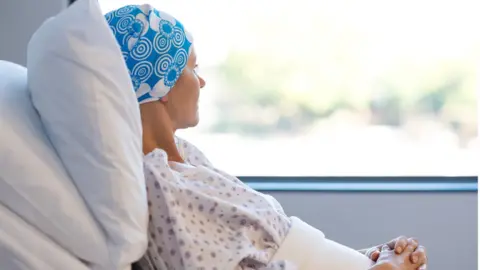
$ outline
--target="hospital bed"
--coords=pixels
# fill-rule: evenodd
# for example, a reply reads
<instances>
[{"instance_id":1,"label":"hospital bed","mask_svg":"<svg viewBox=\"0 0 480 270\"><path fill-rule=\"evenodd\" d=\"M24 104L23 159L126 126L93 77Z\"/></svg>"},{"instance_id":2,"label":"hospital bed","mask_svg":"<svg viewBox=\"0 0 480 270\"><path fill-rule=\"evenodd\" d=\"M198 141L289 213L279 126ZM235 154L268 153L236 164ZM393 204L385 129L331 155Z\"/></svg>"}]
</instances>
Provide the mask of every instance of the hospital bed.
<instances>
[{"instance_id":1,"label":"hospital bed","mask_svg":"<svg viewBox=\"0 0 480 270\"><path fill-rule=\"evenodd\" d=\"M29 42L27 67L0 60L0 270L64 269L73 270L102 269L131 269L131 264L139 259L145 251L147 243L146 233L148 214L143 176L140 118L135 96L128 86L130 79L117 44L95 0L81 0L41 25Z\"/></svg>"}]
</instances>

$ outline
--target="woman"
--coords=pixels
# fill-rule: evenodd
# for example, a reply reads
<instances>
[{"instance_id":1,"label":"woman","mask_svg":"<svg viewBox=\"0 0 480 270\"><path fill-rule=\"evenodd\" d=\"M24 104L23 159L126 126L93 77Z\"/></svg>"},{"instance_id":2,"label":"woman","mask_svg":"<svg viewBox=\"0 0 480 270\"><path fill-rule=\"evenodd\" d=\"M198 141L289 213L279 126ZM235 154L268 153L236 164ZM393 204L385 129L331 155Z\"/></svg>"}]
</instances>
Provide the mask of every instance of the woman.
<instances>
[{"instance_id":1,"label":"woman","mask_svg":"<svg viewBox=\"0 0 480 270\"><path fill-rule=\"evenodd\" d=\"M130 5L106 14L106 18L120 46L130 73L139 104L142 118L144 163L150 210L148 250L138 265L144 269L323 269L335 270L376 269L416 269L426 263L425 250L414 240L403 237L393 240L380 250L381 245L359 253L325 238L323 234L297 218L286 216L281 206L273 197L256 192L236 178L215 168L199 150L189 143L175 136L175 130L197 126L199 120L198 103L200 91L205 85L205 80L197 74L196 56L192 37L176 19L147 5L136 6Z\"/></svg>"}]
</instances>

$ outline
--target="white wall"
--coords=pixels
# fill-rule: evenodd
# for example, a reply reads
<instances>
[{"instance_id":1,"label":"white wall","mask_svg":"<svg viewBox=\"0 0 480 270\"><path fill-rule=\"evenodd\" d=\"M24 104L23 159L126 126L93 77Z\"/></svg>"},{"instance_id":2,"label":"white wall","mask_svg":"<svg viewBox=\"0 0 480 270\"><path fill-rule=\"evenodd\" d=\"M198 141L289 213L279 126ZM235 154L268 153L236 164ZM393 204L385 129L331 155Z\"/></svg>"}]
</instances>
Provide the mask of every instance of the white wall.
<instances>
[{"instance_id":1,"label":"white wall","mask_svg":"<svg viewBox=\"0 0 480 270\"><path fill-rule=\"evenodd\" d=\"M0 60L5 60L17 63L22 65L26 65L26 50L29 39L34 32L45 19L56 14L67 5L66 0L1 0L0 7Z\"/></svg>"},{"instance_id":2,"label":"white wall","mask_svg":"<svg viewBox=\"0 0 480 270\"><path fill-rule=\"evenodd\" d=\"M421 243L427 247L429 258L429 269L436 270L473 270L477 269L478 248L477 243L478 224L477 219L477 194L473 192L467 193L331 193L313 192L272 192L271 194L281 202L287 214L297 216L320 229L331 239L343 244L359 249L382 243L397 236L404 235L418 237Z\"/></svg>"}]
</instances>

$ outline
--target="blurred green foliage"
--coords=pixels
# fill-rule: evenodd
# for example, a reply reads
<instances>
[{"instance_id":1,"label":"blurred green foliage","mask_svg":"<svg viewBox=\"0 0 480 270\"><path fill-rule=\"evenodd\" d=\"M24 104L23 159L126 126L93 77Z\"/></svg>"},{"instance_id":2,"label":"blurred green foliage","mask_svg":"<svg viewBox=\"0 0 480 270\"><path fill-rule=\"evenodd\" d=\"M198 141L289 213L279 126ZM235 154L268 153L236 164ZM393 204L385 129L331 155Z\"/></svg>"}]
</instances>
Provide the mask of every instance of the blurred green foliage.
<instances>
[{"instance_id":1,"label":"blurred green foliage","mask_svg":"<svg viewBox=\"0 0 480 270\"><path fill-rule=\"evenodd\" d=\"M472 44L467 51L458 52L454 57L431 56L418 39L418 48L408 40L389 40L390 44L401 44L392 48L373 43L372 39L358 31L353 26L333 25L327 19L312 18L312 21L271 19L276 25L251 23L248 38L252 46L232 51L218 69L226 83L217 103L221 114L213 130L219 132L237 132L254 135L283 132L298 132L340 109L348 109L358 113L372 116L372 124L402 126L406 119L421 116L431 117L459 132L466 133L468 137L476 136L476 71L480 48L477 44Z\"/></svg>"}]
</instances>

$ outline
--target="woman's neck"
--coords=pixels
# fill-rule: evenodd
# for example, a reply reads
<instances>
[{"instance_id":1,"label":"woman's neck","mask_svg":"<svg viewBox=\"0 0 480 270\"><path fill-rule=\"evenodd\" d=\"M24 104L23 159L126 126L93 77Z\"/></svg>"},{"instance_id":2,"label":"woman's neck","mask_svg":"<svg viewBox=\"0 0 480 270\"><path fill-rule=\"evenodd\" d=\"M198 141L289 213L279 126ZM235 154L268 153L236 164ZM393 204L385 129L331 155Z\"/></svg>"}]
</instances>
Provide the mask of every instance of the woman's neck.
<instances>
[{"instance_id":1,"label":"woman's neck","mask_svg":"<svg viewBox=\"0 0 480 270\"><path fill-rule=\"evenodd\" d=\"M140 109L142 117L143 137L143 151L145 155L157 148L164 150L167 153L169 161L184 163L183 159L178 150L175 139L175 130L174 125L168 114L164 105L159 103L155 104L145 103L140 106Z\"/></svg>"}]
</instances>

